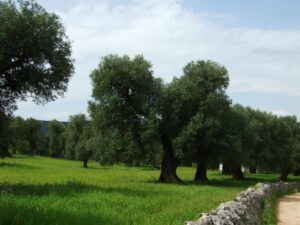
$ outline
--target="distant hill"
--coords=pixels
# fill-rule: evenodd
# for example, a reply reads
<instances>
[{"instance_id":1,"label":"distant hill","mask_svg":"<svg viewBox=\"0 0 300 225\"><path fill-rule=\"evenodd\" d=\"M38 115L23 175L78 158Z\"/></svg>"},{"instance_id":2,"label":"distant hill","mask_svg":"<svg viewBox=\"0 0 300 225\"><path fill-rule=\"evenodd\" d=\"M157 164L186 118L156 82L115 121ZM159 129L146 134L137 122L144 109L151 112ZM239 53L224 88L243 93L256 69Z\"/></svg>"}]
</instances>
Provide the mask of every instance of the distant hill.
<instances>
[{"instance_id":1,"label":"distant hill","mask_svg":"<svg viewBox=\"0 0 300 225\"><path fill-rule=\"evenodd\" d=\"M41 123L42 121L43 131L46 135L47 134L49 133L49 122L51 121L46 121L42 120ZM69 123L70 122L61 121L59 122L63 123L65 127L67 127Z\"/></svg>"}]
</instances>

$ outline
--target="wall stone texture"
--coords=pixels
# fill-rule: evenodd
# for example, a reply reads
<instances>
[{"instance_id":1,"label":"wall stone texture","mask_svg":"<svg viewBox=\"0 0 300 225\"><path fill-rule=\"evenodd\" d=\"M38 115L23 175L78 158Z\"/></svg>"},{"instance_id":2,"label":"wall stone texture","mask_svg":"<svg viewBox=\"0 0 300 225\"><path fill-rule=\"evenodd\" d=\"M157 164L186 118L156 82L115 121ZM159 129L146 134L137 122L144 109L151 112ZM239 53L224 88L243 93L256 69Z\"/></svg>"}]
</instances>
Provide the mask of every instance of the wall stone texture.
<instances>
[{"instance_id":1,"label":"wall stone texture","mask_svg":"<svg viewBox=\"0 0 300 225\"><path fill-rule=\"evenodd\" d=\"M259 216L262 211L263 201L269 198L275 194L281 192L285 193L296 189L300 190L300 183L292 182L279 182L277 183L268 183L270 184L258 183L254 188L249 188L245 191L240 193L234 200L221 204L217 209L210 212L202 215L200 219L196 221L189 221L184 224L189 225L255 225L259 224Z\"/></svg>"}]
</instances>

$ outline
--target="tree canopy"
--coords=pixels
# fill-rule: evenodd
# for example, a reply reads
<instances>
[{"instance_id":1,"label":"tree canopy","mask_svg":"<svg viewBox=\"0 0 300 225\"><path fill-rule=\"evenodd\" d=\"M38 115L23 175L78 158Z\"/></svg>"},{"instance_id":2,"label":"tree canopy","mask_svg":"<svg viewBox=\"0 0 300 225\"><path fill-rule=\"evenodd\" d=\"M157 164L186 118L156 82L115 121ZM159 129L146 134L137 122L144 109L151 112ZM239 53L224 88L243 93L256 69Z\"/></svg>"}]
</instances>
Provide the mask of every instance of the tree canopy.
<instances>
[{"instance_id":1,"label":"tree canopy","mask_svg":"<svg viewBox=\"0 0 300 225\"><path fill-rule=\"evenodd\" d=\"M142 158L145 153L144 145L141 134L154 107L156 94L156 83L151 71L151 64L141 56L137 56L131 59L127 56L110 55L103 58L97 69L94 70L91 75L93 87L93 100L89 102L89 109L91 117L99 136L102 142L106 140L105 136L117 136L122 139L114 139L119 142L118 148L122 148L120 157L127 160L128 163L135 164L135 159ZM106 150L116 153L118 150L112 147L115 145L110 145L111 149ZM134 158L129 156L134 154ZM118 160L119 156L114 158Z\"/></svg>"},{"instance_id":2,"label":"tree canopy","mask_svg":"<svg viewBox=\"0 0 300 225\"><path fill-rule=\"evenodd\" d=\"M64 133L66 129L63 123L60 122L56 120L51 120L48 125L49 127L49 131L48 135L49 139L49 154L53 157L63 157L65 150L65 133Z\"/></svg>"},{"instance_id":3,"label":"tree canopy","mask_svg":"<svg viewBox=\"0 0 300 225\"><path fill-rule=\"evenodd\" d=\"M59 96L62 96L67 89L67 85L73 72L73 60L71 57L71 45L69 41L59 17L53 13L49 13L39 5L33 1L11 1L5 0L0 2L0 99L0 111L7 114L12 112L17 107L15 103L19 100L26 100L29 96L37 103L45 103L54 100Z\"/></svg>"},{"instance_id":4,"label":"tree canopy","mask_svg":"<svg viewBox=\"0 0 300 225\"><path fill-rule=\"evenodd\" d=\"M90 123L87 118L85 114L75 114L77 115L70 116L68 125L65 134L65 141L66 139L65 146L66 146L65 157L69 159L74 159L83 161L83 166L87 168L87 163L88 161L92 156L94 152L93 151L94 144L93 143L94 140L92 131Z\"/></svg>"},{"instance_id":5,"label":"tree canopy","mask_svg":"<svg viewBox=\"0 0 300 225\"><path fill-rule=\"evenodd\" d=\"M226 68L221 66L215 62L211 61L199 61L189 63L183 68L184 73L181 84L180 90L182 97L182 103L184 106L184 117L180 120L186 122L177 138L184 149L189 148L189 151L185 151L186 154L196 159L197 169L195 176L195 181L207 180L206 172L208 163L212 160L213 156L217 158L219 148L217 147L218 143L217 136L221 128L222 115L229 107L230 101L225 92L226 89L229 83L229 77Z\"/></svg>"},{"instance_id":6,"label":"tree canopy","mask_svg":"<svg viewBox=\"0 0 300 225\"><path fill-rule=\"evenodd\" d=\"M286 179L287 171L292 171L299 162L299 124L294 117L279 117L272 114L237 105L233 105L226 93L229 82L229 76L226 68L213 61L194 61L189 63L184 67L182 76L169 83L164 83L160 80L153 77L150 63L141 56L137 56L132 59L127 56L109 55L102 59L97 69L93 71L91 75L93 87L93 100L89 102L89 110L91 118L91 124L95 129L94 147L98 149L97 157L101 163L109 164L121 162L131 165L136 165L147 162L148 157L152 158L161 157L161 173L159 181L177 183L181 181L176 172L177 165L197 163L195 181L207 180L206 171L208 167L223 162L224 173L230 173L236 179L243 179L242 166L249 166L252 172L258 170L281 171L281 179ZM279 163L272 165L275 159Z\"/></svg>"}]
</instances>

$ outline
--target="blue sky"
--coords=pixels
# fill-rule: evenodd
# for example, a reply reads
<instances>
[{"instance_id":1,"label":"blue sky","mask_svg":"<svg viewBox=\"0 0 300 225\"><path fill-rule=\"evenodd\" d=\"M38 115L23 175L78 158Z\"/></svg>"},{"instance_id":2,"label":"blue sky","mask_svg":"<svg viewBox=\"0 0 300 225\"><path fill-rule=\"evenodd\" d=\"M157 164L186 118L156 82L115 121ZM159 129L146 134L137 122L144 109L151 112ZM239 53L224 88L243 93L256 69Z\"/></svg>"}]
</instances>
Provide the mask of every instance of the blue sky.
<instances>
[{"instance_id":1,"label":"blue sky","mask_svg":"<svg viewBox=\"0 0 300 225\"><path fill-rule=\"evenodd\" d=\"M91 92L89 74L97 65L101 57L110 53L127 54L131 56L142 54L153 63L154 76L162 77L167 83L175 76L180 76L184 65L189 61L201 59L211 59L220 63L228 68L231 80L231 84L227 92L234 102L282 115L294 114L300 117L300 1L292 0L287 1L277 0L163 0L133 0L129 1L115 0L37 0L42 5L49 11L53 11L62 17L67 33L73 44L73 56L76 60L75 67L76 71L69 85L68 91L63 98L43 106L38 106L30 101L20 103L15 115L40 119L52 119L67 120L70 115L86 111Z\"/></svg>"},{"instance_id":2,"label":"blue sky","mask_svg":"<svg viewBox=\"0 0 300 225\"><path fill-rule=\"evenodd\" d=\"M235 25L242 26L247 26L260 28L273 29L296 29L300 28L300 24L299 21L300 17L299 13L300 5L300 1L296 0L289 0L285 1L279 0L215 0L182 0L183 4L187 7L198 11L202 11L210 13L215 13L226 14L234 17L237 21Z\"/></svg>"}]
</instances>

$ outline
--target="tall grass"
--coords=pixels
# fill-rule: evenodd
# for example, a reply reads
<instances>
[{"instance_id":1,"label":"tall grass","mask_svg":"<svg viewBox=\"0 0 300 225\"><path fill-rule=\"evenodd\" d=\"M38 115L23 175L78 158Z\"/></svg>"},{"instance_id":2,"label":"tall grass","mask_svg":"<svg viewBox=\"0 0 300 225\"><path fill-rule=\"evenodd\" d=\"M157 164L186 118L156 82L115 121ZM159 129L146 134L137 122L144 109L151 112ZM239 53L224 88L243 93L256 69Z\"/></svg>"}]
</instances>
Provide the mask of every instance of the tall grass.
<instances>
[{"instance_id":1,"label":"tall grass","mask_svg":"<svg viewBox=\"0 0 300 225\"><path fill-rule=\"evenodd\" d=\"M77 162L43 157L32 157L18 156L0 162L0 224L25 225L86 225L90 224L97 225L182 225L184 221L197 219L202 212L207 212L220 204L231 199L239 192L251 185L264 180L275 181L277 176L272 174L268 175L261 175L249 176L247 181L234 181L228 176L221 176L218 171L209 171L210 182L199 184L187 181L192 180L195 170L191 168L179 168L178 174L186 181L186 185L175 185L156 183L160 171L149 167L131 167L117 166L107 167L101 166L97 163L90 163L90 168L86 169L82 168L81 162Z\"/></svg>"}]
</instances>

